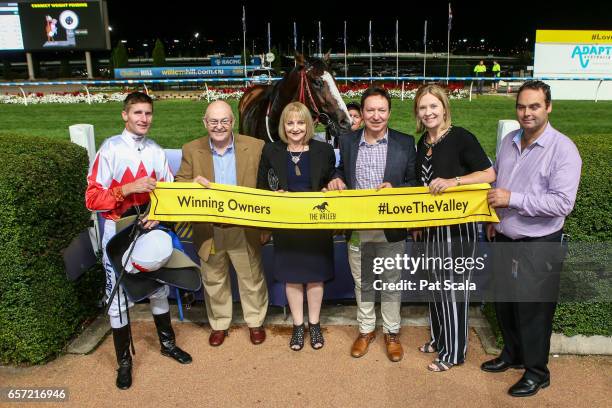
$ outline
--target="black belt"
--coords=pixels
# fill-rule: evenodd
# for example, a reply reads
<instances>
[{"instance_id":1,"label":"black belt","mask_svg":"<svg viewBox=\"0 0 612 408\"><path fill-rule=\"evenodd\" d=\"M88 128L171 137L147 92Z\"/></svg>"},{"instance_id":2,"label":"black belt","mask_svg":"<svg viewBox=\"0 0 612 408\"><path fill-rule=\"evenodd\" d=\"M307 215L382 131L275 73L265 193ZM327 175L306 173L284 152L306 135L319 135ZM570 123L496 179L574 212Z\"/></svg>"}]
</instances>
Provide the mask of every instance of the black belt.
<instances>
[{"instance_id":1,"label":"black belt","mask_svg":"<svg viewBox=\"0 0 612 408\"><path fill-rule=\"evenodd\" d=\"M550 242L560 242L563 234L563 229L561 229L551 234L539 237L526 237L517 239L513 239L506 236L500 233L496 233L496 241L507 242L531 242L535 241Z\"/></svg>"}]
</instances>

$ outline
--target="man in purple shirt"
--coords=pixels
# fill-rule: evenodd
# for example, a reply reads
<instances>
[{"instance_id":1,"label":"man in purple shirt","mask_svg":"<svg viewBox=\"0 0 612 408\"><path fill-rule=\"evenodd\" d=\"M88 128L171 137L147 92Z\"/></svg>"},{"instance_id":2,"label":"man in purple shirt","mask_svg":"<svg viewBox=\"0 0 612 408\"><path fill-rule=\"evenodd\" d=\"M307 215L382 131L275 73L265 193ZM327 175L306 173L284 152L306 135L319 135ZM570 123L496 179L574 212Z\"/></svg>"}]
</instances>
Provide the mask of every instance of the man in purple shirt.
<instances>
[{"instance_id":1,"label":"man in purple shirt","mask_svg":"<svg viewBox=\"0 0 612 408\"><path fill-rule=\"evenodd\" d=\"M550 384L550 374L547 367L553 318L557 302L551 301L550 294L558 295L558 279L551 279L550 268L560 258L554 258L560 251L540 251L545 247L561 248L564 220L573 209L581 173L581 159L577 148L569 138L553 128L548 121L548 116L552 109L550 87L542 81L528 81L522 85L518 92L516 106L517 115L521 128L507 135L501 143L495 166L497 174L496 188L491 189L488 194L489 204L496 209L501 223L488 225L487 236L497 242L514 243L528 249L512 256L496 273L509 282L513 280L518 288L526 286L533 276L543 277L549 296L537 302L525 299L513 302L499 302L495 304L496 313L505 344L501 356L481 364L481 369L488 372L501 372L511 368L524 368L525 372L522 378L508 390L509 394L518 397L533 395Z\"/></svg>"}]
</instances>

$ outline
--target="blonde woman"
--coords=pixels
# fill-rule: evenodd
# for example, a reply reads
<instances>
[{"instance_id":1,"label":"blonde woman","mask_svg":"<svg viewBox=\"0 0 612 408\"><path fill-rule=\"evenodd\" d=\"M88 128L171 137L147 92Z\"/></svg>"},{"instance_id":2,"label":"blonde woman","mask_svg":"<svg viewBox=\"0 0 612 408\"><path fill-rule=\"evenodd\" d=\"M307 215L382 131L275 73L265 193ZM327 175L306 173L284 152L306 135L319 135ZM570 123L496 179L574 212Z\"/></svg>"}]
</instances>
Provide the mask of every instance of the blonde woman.
<instances>
[{"instance_id":1,"label":"blonde woman","mask_svg":"<svg viewBox=\"0 0 612 408\"><path fill-rule=\"evenodd\" d=\"M322 302L324 282L333 278L333 238L330 230L301 230L279 229L273 232L275 254L274 269L274 279L285 283L287 297L293 320L293 332L290 342L290 348L295 351L301 350L304 344L304 330L303 295L305 286L307 295L310 344L315 350L323 347L324 341L319 322L320 311ZM314 128L310 112L306 106L298 102L292 102L284 109L281 115L279 127L280 140L266 145L263 150L258 173L258 188L284 192L320 191L330 180L335 168L335 156L332 146L326 143L313 140Z\"/></svg>"},{"instance_id":2,"label":"blonde woman","mask_svg":"<svg viewBox=\"0 0 612 408\"><path fill-rule=\"evenodd\" d=\"M466 129L452 125L449 101L445 90L437 85L424 85L416 91L414 106L414 113L417 123L417 132L423 134L417 145L416 171L417 179L435 195L442 194L447 188L461 185L481 183L492 183L495 179L495 172L487 156L475 136ZM432 300L429 304L431 331L431 339L418 349L425 353L437 353L438 357L428 366L429 370L437 372L444 371L464 362L467 349L468 333L468 313L469 291L442 290L432 292ZM427 257L443 258L475 257L477 234L477 223L470 222L456 225L425 228L421 231L414 231L413 236L417 242L422 239ZM471 270L448 269L444 268L437 269L435 264L428 271L430 281L443 281L464 282L470 279Z\"/></svg>"}]
</instances>

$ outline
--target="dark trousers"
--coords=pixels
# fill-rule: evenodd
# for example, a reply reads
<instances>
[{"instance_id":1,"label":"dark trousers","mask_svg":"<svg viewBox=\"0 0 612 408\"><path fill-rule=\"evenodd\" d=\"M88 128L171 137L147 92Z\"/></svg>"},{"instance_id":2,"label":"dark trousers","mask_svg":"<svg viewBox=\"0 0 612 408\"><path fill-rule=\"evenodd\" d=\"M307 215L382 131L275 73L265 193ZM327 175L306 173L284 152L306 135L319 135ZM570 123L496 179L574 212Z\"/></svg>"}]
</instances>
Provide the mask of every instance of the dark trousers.
<instances>
[{"instance_id":1,"label":"dark trousers","mask_svg":"<svg viewBox=\"0 0 612 408\"><path fill-rule=\"evenodd\" d=\"M541 381L548 379L550 374L547 366L550 347L550 339L552 332L552 323L556 307L556 302L500 302L495 304L496 314L505 345L501 355L502 360L512 364L523 364L525 368L524 378ZM559 259L549 259L559 254L550 255L540 254L527 262L521 262L519 268L519 274L537 274L546 271L547 265ZM500 234L496 238L497 242L561 242L562 230L547 236L520 240L513 240ZM558 294L558 280L556 290Z\"/></svg>"},{"instance_id":2,"label":"dark trousers","mask_svg":"<svg viewBox=\"0 0 612 408\"><path fill-rule=\"evenodd\" d=\"M479 94L483 94L484 84L484 78L483 78L479 75L477 76L481 77L477 80L477 88L476 93Z\"/></svg>"}]
</instances>

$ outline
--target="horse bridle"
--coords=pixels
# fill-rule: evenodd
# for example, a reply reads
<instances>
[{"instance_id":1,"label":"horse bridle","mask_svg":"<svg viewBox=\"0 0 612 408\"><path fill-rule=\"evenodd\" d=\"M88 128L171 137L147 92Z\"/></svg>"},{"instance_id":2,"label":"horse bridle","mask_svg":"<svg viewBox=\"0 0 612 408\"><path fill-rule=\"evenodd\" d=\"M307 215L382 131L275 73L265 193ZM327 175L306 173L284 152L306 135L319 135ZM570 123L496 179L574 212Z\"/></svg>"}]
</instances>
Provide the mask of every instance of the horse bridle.
<instances>
[{"instance_id":1,"label":"horse bridle","mask_svg":"<svg viewBox=\"0 0 612 408\"><path fill-rule=\"evenodd\" d=\"M321 113L318 108L314 100L308 79L307 75L311 68L300 70L300 80L299 97L298 101L303 104L311 110L315 115L314 119L319 119ZM310 102L310 107L308 106ZM305 97L308 96L308 99Z\"/></svg>"},{"instance_id":2,"label":"horse bridle","mask_svg":"<svg viewBox=\"0 0 612 408\"><path fill-rule=\"evenodd\" d=\"M307 75L312 68L313 67L305 68L300 71L300 83L298 101L306 106L313 114L313 120L317 120L327 128L330 127L335 130L335 125L328 114L320 111L314 99L310 86ZM265 120L267 136L272 143L274 141L271 136L269 125L269 119L272 103L272 99L268 105L266 112L266 116Z\"/></svg>"}]
</instances>

